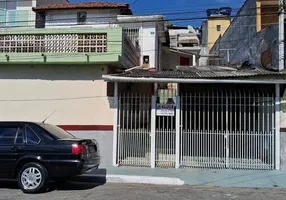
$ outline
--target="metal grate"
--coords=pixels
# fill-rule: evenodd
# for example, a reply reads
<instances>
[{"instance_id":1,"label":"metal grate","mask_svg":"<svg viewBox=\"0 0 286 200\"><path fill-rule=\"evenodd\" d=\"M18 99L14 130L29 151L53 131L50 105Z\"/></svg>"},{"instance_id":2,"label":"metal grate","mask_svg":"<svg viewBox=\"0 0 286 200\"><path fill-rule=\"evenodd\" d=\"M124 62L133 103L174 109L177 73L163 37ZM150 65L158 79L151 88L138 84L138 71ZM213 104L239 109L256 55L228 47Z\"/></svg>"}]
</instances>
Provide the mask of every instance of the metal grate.
<instances>
[{"instance_id":1,"label":"metal grate","mask_svg":"<svg viewBox=\"0 0 286 200\"><path fill-rule=\"evenodd\" d=\"M140 44L138 44L139 38L139 29L137 28L124 28L124 31L131 41L135 48L136 47Z\"/></svg>"},{"instance_id":2,"label":"metal grate","mask_svg":"<svg viewBox=\"0 0 286 200\"><path fill-rule=\"evenodd\" d=\"M246 89L226 90L222 89L212 90L205 88L198 88L181 97L181 103L182 107L181 114L182 125L181 136L181 165L189 167L231 168L238 169L274 169L274 155L275 111L275 101L274 94L265 88L264 90L260 89Z\"/></svg>"},{"instance_id":3,"label":"metal grate","mask_svg":"<svg viewBox=\"0 0 286 200\"><path fill-rule=\"evenodd\" d=\"M0 52L11 53L35 53L33 52L42 53L67 53L74 52L78 53L85 52L107 52L107 34L103 33L104 34L57 34L35 35L0 35Z\"/></svg>"}]
</instances>

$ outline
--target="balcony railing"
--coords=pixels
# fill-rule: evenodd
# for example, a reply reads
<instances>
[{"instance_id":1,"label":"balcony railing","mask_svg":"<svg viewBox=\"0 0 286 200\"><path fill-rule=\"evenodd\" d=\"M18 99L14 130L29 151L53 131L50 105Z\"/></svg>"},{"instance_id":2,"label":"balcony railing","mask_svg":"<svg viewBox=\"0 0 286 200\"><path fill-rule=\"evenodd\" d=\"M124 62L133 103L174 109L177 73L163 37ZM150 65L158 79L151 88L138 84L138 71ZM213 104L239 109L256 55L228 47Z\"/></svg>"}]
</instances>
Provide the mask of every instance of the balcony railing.
<instances>
[{"instance_id":1,"label":"balcony railing","mask_svg":"<svg viewBox=\"0 0 286 200\"><path fill-rule=\"evenodd\" d=\"M19 35L0 35L0 53L68 53L97 52L95 53L107 52L107 33L98 33L96 34L57 34Z\"/></svg>"}]
</instances>

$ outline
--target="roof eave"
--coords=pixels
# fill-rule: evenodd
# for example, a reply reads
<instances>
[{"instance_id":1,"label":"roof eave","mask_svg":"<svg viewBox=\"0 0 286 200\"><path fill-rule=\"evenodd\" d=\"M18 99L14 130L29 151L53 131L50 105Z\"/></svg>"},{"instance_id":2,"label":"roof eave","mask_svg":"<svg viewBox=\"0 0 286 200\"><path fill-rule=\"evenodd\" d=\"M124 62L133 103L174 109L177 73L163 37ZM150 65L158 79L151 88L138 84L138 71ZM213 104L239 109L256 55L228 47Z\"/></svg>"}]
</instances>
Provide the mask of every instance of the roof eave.
<instances>
[{"instance_id":1,"label":"roof eave","mask_svg":"<svg viewBox=\"0 0 286 200\"><path fill-rule=\"evenodd\" d=\"M133 14L132 13L132 12L130 8L125 7L121 6L123 7L84 7L68 8L43 8L43 9L35 7L32 7L32 10L35 12L52 11L57 10L71 10L86 9L90 10L93 9L117 9L122 10L126 9L124 13L126 12L129 13Z\"/></svg>"},{"instance_id":2,"label":"roof eave","mask_svg":"<svg viewBox=\"0 0 286 200\"><path fill-rule=\"evenodd\" d=\"M240 84L286 84L286 80L278 80L280 79L275 80L271 80L267 79L263 80L264 79L258 80L240 79L234 80L236 79L195 79L185 78L187 79L179 78L161 78L131 77L123 77L108 75L103 75L102 77L105 81L112 82L135 82L156 83L216 83L227 84L225 83Z\"/></svg>"}]
</instances>

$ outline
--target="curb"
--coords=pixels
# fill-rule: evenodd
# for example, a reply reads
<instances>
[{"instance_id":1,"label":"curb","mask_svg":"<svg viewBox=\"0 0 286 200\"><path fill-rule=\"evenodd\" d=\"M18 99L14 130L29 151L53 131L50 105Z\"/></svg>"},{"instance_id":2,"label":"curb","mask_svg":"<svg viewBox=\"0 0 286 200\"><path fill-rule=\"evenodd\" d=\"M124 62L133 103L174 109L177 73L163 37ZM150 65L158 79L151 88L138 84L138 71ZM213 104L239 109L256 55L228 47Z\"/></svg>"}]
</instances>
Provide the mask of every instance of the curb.
<instances>
[{"instance_id":1,"label":"curb","mask_svg":"<svg viewBox=\"0 0 286 200\"><path fill-rule=\"evenodd\" d=\"M175 185L179 186L184 185L184 181L178 178L162 177L142 176L122 175L111 175L113 174L108 175L90 174L86 174L79 177L86 178L93 178L98 179L94 181L97 181L111 183L133 183L142 184L161 185Z\"/></svg>"}]
</instances>

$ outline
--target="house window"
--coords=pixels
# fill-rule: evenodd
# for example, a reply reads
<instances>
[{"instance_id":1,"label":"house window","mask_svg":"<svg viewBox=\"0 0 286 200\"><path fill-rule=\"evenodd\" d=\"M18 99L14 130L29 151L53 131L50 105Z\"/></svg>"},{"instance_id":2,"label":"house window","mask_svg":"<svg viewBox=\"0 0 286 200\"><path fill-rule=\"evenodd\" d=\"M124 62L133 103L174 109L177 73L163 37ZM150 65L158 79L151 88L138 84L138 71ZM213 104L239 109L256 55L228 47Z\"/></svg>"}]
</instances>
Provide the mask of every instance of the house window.
<instances>
[{"instance_id":1,"label":"house window","mask_svg":"<svg viewBox=\"0 0 286 200\"><path fill-rule=\"evenodd\" d=\"M221 25L217 25L216 28L219 33L221 30Z\"/></svg>"},{"instance_id":2,"label":"house window","mask_svg":"<svg viewBox=\"0 0 286 200\"><path fill-rule=\"evenodd\" d=\"M46 14L45 12L40 12L36 14L36 28L45 28L45 24Z\"/></svg>"},{"instance_id":3,"label":"house window","mask_svg":"<svg viewBox=\"0 0 286 200\"><path fill-rule=\"evenodd\" d=\"M77 15L77 23L80 24L85 24L86 22L86 16L87 16L86 12L78 12Z\"/></svg>"}]
</instances>

